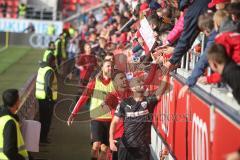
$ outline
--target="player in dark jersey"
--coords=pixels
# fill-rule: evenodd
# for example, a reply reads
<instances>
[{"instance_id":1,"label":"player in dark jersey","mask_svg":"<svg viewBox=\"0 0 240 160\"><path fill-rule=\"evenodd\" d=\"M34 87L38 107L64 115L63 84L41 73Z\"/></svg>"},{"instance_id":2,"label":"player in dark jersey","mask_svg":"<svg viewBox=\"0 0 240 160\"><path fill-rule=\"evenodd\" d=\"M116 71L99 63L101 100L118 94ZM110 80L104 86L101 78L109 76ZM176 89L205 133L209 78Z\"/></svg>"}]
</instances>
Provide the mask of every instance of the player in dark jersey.
<instances>
[{"instance_id":1,"label":"player in dark jersey","mask_svg":"<svg viewBox=\"0 0 240 160\"><path fill-rule=\"evenodd\" d=\"M122 118L123 119L124 125L124 132L122 137L120 141L118 152L118 160L149 160L150 156L150 151L149 147L150 141L150 130L152 119L152 113L155 106L160 98L164 92L166 87L166 78L168 77L163 77L162 81L159 87L156 91L152 96L145 97L144 95L145 89L143 79L139 77L135 77L130 82L130 87L133 93L133 96L123 100L118 106L115 112L115 115L112 121L110 129L110 147L112 151L116 151L117 149L115 142L113 137L116 126Z\"/></svg>"}]
</instances>

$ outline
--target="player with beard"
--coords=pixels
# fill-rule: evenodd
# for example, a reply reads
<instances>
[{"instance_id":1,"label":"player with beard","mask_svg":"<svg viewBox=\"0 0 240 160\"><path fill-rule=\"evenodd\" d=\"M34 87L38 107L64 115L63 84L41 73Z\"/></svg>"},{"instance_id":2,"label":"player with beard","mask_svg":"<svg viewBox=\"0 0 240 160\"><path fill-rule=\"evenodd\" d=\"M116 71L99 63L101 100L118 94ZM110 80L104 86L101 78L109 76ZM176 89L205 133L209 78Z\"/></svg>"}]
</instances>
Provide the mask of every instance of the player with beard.
<instances>
[{"instance_id":1,"label":"player with beard","mask_svg":"<svg viewBox=\"0 0 240 160\"><path fill-rule=\"evenodd\" d=\"M132 96L125 99L119 104L115 112L115 115L112 121L110 128L110 134L109 138L110 142L110 147L112 151L118 151L118 160L149 160L150 156L150 148L149 150L150 139L151 115L155 106L164 92L166 87L166 78L168 77L163 77L162 81L160 85L156 91L152 96L144 97L145 88L143 78L139 77L134 77L130 82L130 88L132 92ZM114 135L116 130L117 124L123 119L124 129L123 135L119 143L119 146L117 150L116 143Z\"/></svg>"},{"instance_id":2,"label":"player with beard","mask_svg":"<svg viewBox=\"0 0 240 160\"><path fill-rule=\"evenodd\" d=\"M115 90L109 94L107 96L103 104L108 106L104 108L110 108L112 115L113 118L117 106L122 100L131 96L132 96L132 92L129 86L129 85L128 81L124 72L120 71L116 71L115 73L114 71L113 77L112 77ZM153 80L157 70L157 63L159 59L157 59L153 57L153 58L156 63L153 63L151 66L149 73L145 79L144 80L144 85L149 85ZM119 141L123 134L124 129L122 120L120 120L120 121L116 126L115 132L114 135L114 139L117 145ZM118 153L117 151L113 151L112 154L112 160L118 160Z\"/></svg>"}]
</instances>

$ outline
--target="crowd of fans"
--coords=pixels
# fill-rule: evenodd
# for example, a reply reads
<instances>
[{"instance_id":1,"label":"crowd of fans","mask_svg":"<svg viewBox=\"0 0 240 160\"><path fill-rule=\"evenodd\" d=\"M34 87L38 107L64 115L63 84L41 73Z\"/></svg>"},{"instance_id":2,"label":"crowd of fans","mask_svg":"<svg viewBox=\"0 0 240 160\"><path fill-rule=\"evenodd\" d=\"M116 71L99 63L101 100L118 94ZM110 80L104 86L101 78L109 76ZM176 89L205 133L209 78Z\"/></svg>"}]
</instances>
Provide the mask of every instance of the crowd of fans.
<instances>
[{"instance_id":1,"label":"crowd of fans","mask_svg":"<svg viewBox=\"0 0 240 160\"><path fill-rule=\"evenodd\" d=\"M104 60L105 55L114 54L116 64L126 56L128 62L151 63L153 57L158 57L163 65L161 68L164 71L169 71L179 66L181 59L189 50L193 48L195 52L201 52L200 45L193 42L202 38L199 33L204 33L206 39L206 43L203 49L204 52L198 55L200 59L196 64L191 74L186 81L186 85L182 89L179 97L182 97L188 88L194 86L198 81L205 84L214 83L221 83L221 75L215 73L207 77L205 71L208 66L208 61L207 56L208 50L214 43L219 44L224 46L228 54L237 65L239 62L238 44L239 36L239 2L235 1L231 2L227 0L221 1L208 1L210 0L191 2L179 1L144 1L136 4L134 9L125 1L123 0L118 3L114 2L110 5L103 6L103 18L99 23L91 12L87 17L86 23L83 24L77 32L77 26L71 26L72 31L69 37L69 43L65 45L70 59L75 58L75 67L80 70L80 81L89 81L90 74L99 65L99 61ZM153 31L157 44L150 51L139 31L140 25L139 21L144 17L146 17ZM124 72L130 72L129 67L118 66L118 63L115 67ZM234 93L236 99L239 100Z\"/></svg>"},{"instance_id":2,"label":"crowd of fans","mask_svg":"<svg viewBox=\"0 0 240 160\"><path fill-rule=\"evenodd\" d=\"M61 33L56 40L49 43L49 48L44 52L43 59L38 74L36 85L36 93L40 106L40 122L42 123L41 142L48 143L48 133L50 128L53 106L57 98L56 92L50 89L57 88L55 71L60 75L66 75L69 80L78 77L79 85L82 89L76 104L67 122L70 126L77 116L80 109L89 102L89 108L91 121L92 159L106 159L110 147L113 160L149 160L150 154L150 131L152 115L154 108L168 87L169 72L179 67L182 59L192 49L196 52L204 51L198 54L199 58L191 74L187 79L185 86L179 92L179 98L183 98L187 90L198 82L205 84L218 83L230 90L240 105L240 84L238 80L240 76L240 24L240 2L236 0L157 0L139 0L129 3L124 0L113 1L102 8L103 18L99 22L93 13L89 13L81 27L72 25ZM146 18L153 32L152 36L155 40L154 47L150 48L139 29L144 18ZM206 36L205 46L200 50L201 32ZM207 75L206 70L208 66L212 69L212 74ZM49 35L54 34L54 29L48 28ZM190 59L185 59L182 63L188 64ZM239 154L232 154L239 159Z\"/></svg>"},{"instance_id":3,"label":"crowd of fans","mask_svg":"<svg viewBox=\"0 0 240 160\"><path fill-rule=\"evenodd\" d=\"M51 41L48 48L44 53L40 66L36 83L36 97L39 102L40 120L42 127L40 141L48 144L48 134L50 127L53 107L57 99L57 81L55 71L59 76L66 75L69 81L78 76L79 85L82 89L75 106L67 121L70 126L78 115L78 113L83 106L89 103L89 108L91 121L92 159L106 159L110 147L113 160L149 160L150 154L150 131L152 115L154 108L168 87L169 72L179 67L182 59L185 66L189 64L189 59L183 58L190 50L198 53L199 58L184 86L179 93L178 98L182 98L190 87L195 86L197 82L204 84L219 84L229 89L236 100L240 105L240 84L238 78L240 78L240 0L138 0L130 2L123 0L113 1L102 8L103 18L99 22L93 13L87 14L82 25L78 26L71 25L62 32L55 41ZM149 48L145 38L140 31L141 21L146 18L153 33L152 37L155 41L153 48ZM19 98L16 90L10 90L4 94L4 105L15 111ZM47 34L51 36L55 34L54 28L50 26ZM229 155L229 159L239 158L239 153ZM2 11L6 10L7 6L3 1L1 5ZM204 45L199 45L203 37L201 33L205 35ZM211 68L211 75L206 72L207 66ZM19 7L19 17L25 16ZM29 155L19 153L22 158ZM11 104L6 103L9 98L11 100Z\"/></svg>"},{"instance_id":4,"label":"crowd of fans","mask_svg":"<svg viewBox=\"0 0 240 160\"><path fill-rule=\"evenodd\" d=\"M187 80L185 86L179 91L179 98L183 97L189 88L195 86L197 82L204 84L218 83L228 87L237 101L240 105L240 84L238 80L240 73L239 61L240 53L239 49L240 45L239 23L240 17L240 3L236 0L195 0L191 1L185 0L174 0L170 1L158 0L142 0L134 2L130 4L124 0L120 0L119 2L113 1L102 8L103 18L101 21L97 21L93 13L88 14L84 24L77 30L78 26L72 26L61 34L55 43L56 47L48 48L58 59L57 66L68 60L72 63L76 63L70 67L64 67L63 72L69 72L72 67L74 71L67 76L71 80L74 74L79 76L79 85L85 88L82 92L68 120L70 126L80 110L90 99L90 107L92 148L92 159L105 158L108 147L113 151L113 159L141 159L148 160L150 152L148 145L150 141L149 137L150 133L149 127L151 123L145 121L152 112L154 107L164 92L167 86L168 73L180 66L181 60L191 49L198 53L199 59ZM154 48L149 48L139 30L140 26L140 22L145 16L153 32L153 36L156 41ZM198 41L201 41L202 33L205 35L206 40L201 54L201 48ZM206 71L208 65L212 70L212 74L208 75ZM185 59L185 64L190 62ZM58 67L58 73L62 69Z\"/></svg>"}]
</instances>

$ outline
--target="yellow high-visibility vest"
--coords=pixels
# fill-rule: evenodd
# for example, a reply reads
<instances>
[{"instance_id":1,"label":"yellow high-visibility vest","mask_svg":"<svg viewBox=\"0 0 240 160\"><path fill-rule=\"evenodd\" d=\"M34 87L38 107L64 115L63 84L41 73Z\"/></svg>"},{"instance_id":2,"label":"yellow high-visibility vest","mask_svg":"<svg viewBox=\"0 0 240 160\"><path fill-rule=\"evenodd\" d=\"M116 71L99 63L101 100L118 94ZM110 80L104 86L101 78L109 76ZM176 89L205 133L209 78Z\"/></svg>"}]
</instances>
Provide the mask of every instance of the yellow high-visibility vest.
<instances>
[{"instance_id":1,"label":"yellow high-visibility vest","mask_svg":"<svg viewBox=\"0 0 240 160\"><path fill-rule=\"evenodd\" d=\"M57 100L57 79L53 69L51 67L47 66L43 68L41 67L39 68L37 77L36 82L36 88L35 95L37 99L46 99L45 84L46 84L45 81L45 77L46 73L50 70L52 70L54 74L54 79L51 87L52 93L52 98L53 100Z\"/></svg>"},{"instance_id":2,"label":"yellow high-visibility vest","mask_svg":"<svg viewBox=\"0 0 240 160\"><path fill-rule=\"evenodd\" d=\"M96 81L92 97L91 96L90 111L90 117L94 119L111 119L112 117L109 109L107 108L103 108L102 104L104 101L106 97L110 92L114 91L114 87L112 81L107 85L104 85L97 77Z\"/></svg>"},{"instance_id":3,"label":"yellow high-visibility vest","mask_svg":"<svg viewBox=\"0 0 240 160\"><path fill-rule=\"evenodd\" d=\"M75 29L70 27L69 30L68 30L71 37L74 37L75 33Z\"/></svg>"},{"instance_id":4,"label":"yellow high-visibility vest","mask_svg":"<svg viewBox=\"0 0 240 160\"><path fill-rule=\"evenodd\" d=\"M50 37L51 36L55 35L55 27L51 25L49 25L47 29L47 33Z\"/></svg>"},{"instance_id":5,"label":"yellow high-visibility vest","mask_svg":"<svg viewBox=\"0 0 240 160\"><path fill-rule=\"evenodd\" d=\"M59 55L60 53L58 53L58 44L61 43L61 39L59 38L55 42L56 49L55 49L54 55L56 58L57 56L61 56L61 55ZM62 46L59 46L62 47ZM62 48L61 49L62 50ZM62 44L61 45L62 45Z\"/></svg>"},{"instance_id":6,"label":"yellow high-visibility vest","mask_svg":"<svg viewBox=\"0 0 240 160\"><path fill-rule=\"evenodd\" d=\"M27 5L19 5L19 16L25 16L27 7L25 6Z\"/></svg>"},{"instance_id":7,"label":"yellow high-visibility vest","mask_svg":"<svg viewBox=\"0 0 240 160\"><path fill-rule=\"evenodd\" d=\"M43 58L43 62L47 62L48 58L49 55L52 54L53 54L54 57L53 51L48 49L44 52Z\"/></svg>"},{"instance_id":8,"label":"yellow high-visibility vest","mask_svg":"<svg viewBox=\"0 0 240 160\"><path fill-rule=\"evenodd\" d=\"M0 125L1 123L0 128L0 159L3 160L8 160L8 158L3 152L4 139L3 134L4 128L6 124L9 120L13 120L16 125L17 135L17 142L18 154L22 155L25 159L26 160L30 159L29 158L28 153L25 147L24 141L20 130L19 124L14 118L9 115L5 115L5 116L0 117Z\"/></svg>"},{"instance_id":9,"label":"yellow high-visibility vest","mask_svg":"<svg viewBox=\"0 0 240 160\"><path fill-rule=\"evenodd\" d=\"M66 48L65 47L65 43L66 43L65 39L66 38L62 39L62 47L61 45L62 49L61 47L62 51L62 58L65 59L67 58Z\"/></svg>"}]
</instances>

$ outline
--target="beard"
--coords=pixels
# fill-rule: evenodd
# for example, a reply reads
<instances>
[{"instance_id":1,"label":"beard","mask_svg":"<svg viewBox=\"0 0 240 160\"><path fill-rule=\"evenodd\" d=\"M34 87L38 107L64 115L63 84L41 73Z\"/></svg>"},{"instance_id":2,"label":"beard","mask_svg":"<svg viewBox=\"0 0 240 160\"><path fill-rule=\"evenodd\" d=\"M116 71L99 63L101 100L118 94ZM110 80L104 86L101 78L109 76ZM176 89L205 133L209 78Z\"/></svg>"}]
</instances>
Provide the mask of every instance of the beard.
<instances>
[{"instance_id":1,"label":"beard","mask_svg":"<svg viewBox=\"0 0 240 160\"><path fill-rule=\"evenodd\" d=\"M144 91L144 88L138 88L134 90L138 93L144 93L145 89Z\"/></svg>"},{"instance_id":2,"label":"beard","mask_svg":"<svg viewBox=\"0 0 240 160\"><path fill-rule=\"evenodd\" d=\"M111 78L112 74L112 72L110 71L108 72L104 72L104 75L110 78Z\"/></svg>"}]
</instances>

